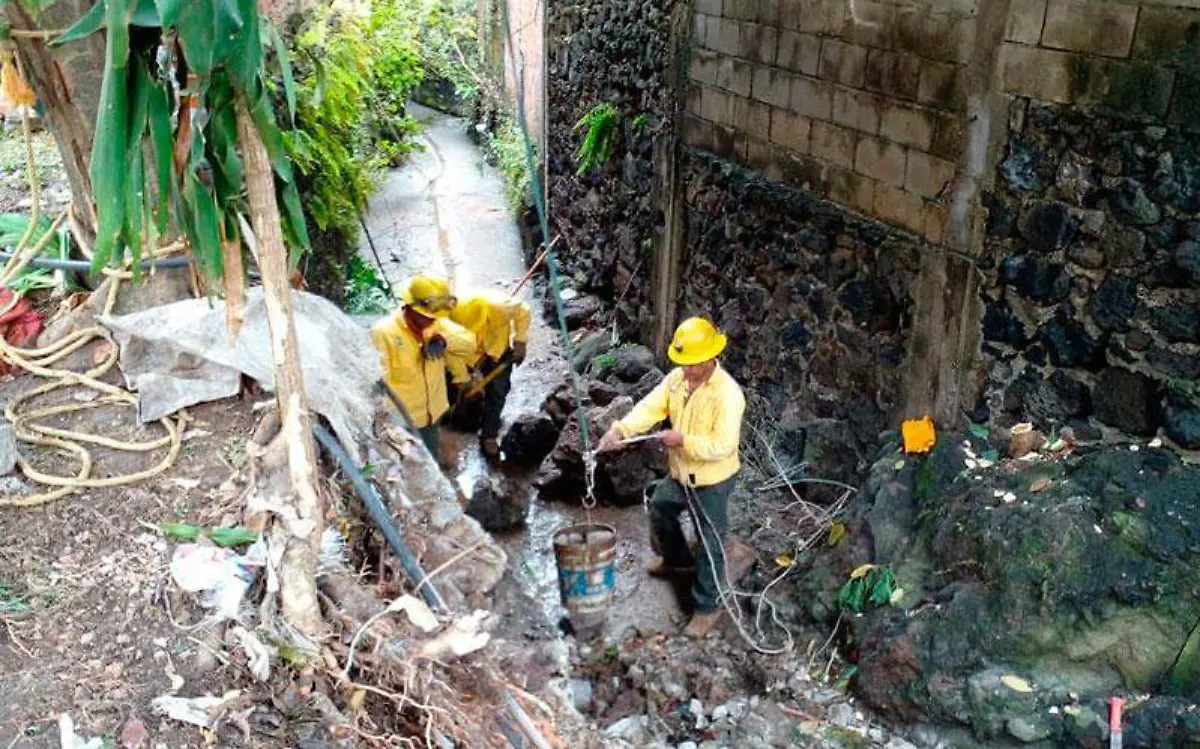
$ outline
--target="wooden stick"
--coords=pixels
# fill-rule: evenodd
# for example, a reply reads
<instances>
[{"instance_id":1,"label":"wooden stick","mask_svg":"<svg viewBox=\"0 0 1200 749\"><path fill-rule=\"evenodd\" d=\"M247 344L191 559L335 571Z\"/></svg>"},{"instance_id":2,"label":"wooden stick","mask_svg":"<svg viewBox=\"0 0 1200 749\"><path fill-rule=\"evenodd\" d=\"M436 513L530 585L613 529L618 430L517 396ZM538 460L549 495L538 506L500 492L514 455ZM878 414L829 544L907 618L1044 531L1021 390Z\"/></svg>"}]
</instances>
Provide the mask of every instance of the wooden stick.
<instances>
[{"instance_id":1,"label":"wooden stick","mask_svg":"<svg viewBox=\"0 0 1200 749\"><path fill-rule=\"evenodd\" d=\"M545 260L549 252L560 240L562 236L556 236L552 241L549 246L541 251L522 279L518 283L510 293L514 297L532 277Z\"/></svg>"}]
</instances>

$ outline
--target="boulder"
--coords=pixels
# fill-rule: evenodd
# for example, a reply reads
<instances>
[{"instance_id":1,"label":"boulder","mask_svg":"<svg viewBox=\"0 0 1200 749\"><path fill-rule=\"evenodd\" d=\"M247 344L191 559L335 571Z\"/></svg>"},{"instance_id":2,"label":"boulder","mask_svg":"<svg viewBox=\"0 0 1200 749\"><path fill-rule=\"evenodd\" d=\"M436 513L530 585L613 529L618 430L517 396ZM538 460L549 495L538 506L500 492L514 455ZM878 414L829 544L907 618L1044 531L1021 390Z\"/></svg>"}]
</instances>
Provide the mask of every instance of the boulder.
<instances>
[{"instance_id":1,"label":"boulder","mask_svg":"<svg viewBox=\"0 0 1200 749\"><path fill-rule=\"evenodd\" d=\"M490 532L507 531L523 526L529 509L529 494L510 482L488 477L481 477L476 480L465 511L467 515L477 520L484 529Z\"/></svg>"},{"instance_id":2,"label":"boulder","mask_svg":"<svg viewBox=\"0 0 1200 749\"><path fill-rule=\"evenodd\" d=\"M1101 372L1093 392L1094 413L1097 419L1126 433L1140 435L1152 435L1160 423L1159 404L1160 397L1158 385L1147 376L1117 367L1110 367Z\"/></svg>"},{"instance_id":3,"label":"boulder","mask_svg":"<svg viewBox=\"0 0 1200 749\"><path fill-rule=\"evenodd\" d=\"M1173 395L1168 400L1164 409L1164 424L1166 436L1185 449L1196 450L1200 449L1200 405L1193 401L1180 396Z\"/></svg>"},{"instance_id":4,"label":"boulder","mask_svg":"<svg viewBox=\"0 0 1200 749\"><path fill-rule=\"evenodd\" d=\"M560 429L551 416L544 412L522 414L515 419L506 432L501 442L501 448L506 460L520 464L537 464L555 447Z\"/></svg>"},{"instance_id":5,"label":"boulder","mask_svg":"<svg viewBox=\"0 0 1200 749\"><path fill-rule=\"evenodd\" d=\"M844 514L849 535L804 576L798 597L829 600L853 567L866 562L889 566L905 595L893 605L869 606L862 616L848 618L858 670L853 688L868 705L888 718L968 729L981 746L1047 745L1099 746L1105 700L1111 693L1152 693L1152 700L1127 712L1126 738L1136 729L1139 746L1191 745L1165 742L1197 731L1181 701L1164 695L1166 689L1190 701L1200 695L1200 652L1187 644L1200 611L1189 573L1200 561L1200 508L1192 500L1200 471L1168 450L1111 445L1083 454L1031 462L1007 461L988 469L969 468L971 457L989 450L982 439L944 433L930 455L903 457L897 445L882 454ZM802 588L824 578L825 592Z\"/></svg>"},{"instance_id":6,"label":"boulder","mask_svg":"<svg viewBox=\"0 0 1200 749\"><path fill-rule=\"evenodd\" d=\"M661 370L655 368L643 375L634 386L629 389L629 394L635 401L639 401L651 392L666 376Z\"/></svg>"},{"instance_id":7,"label":"boulder","mask_svg":"<svg viewBox=\"0 0 1200 749\"><path fill-rule=\"evenodd\" d=\"M564 304L564 309L568 330L578 329L584 326L602 310L603 304L599 297L592 295L580 295L567 300Z\"/></svg>"},{"instance_id":8,"label":"boulder","mask_svg":"<svg viewBox=\"0 0 1200 749\"><path fill-rule=\"evenodd\" d=\"M589 397L594 404L598 406L606 406L610 404L617 398L621 396L621 391L615 386L601 380L590 380L587 385L587 392Z\"/></svg>"},{"instance_id":9,"label":"boulder","mask_svg":"<svg viewBox=\"0 0 1200 749\"><path fill-rule=\"evenodd\" d=\"M615 353L615 359L611 368L611 375L626 383L635 383L648 373L657 367L654 353L647 347L640 345L633 345L620 348Z\"/></svg>"}]
</instances>

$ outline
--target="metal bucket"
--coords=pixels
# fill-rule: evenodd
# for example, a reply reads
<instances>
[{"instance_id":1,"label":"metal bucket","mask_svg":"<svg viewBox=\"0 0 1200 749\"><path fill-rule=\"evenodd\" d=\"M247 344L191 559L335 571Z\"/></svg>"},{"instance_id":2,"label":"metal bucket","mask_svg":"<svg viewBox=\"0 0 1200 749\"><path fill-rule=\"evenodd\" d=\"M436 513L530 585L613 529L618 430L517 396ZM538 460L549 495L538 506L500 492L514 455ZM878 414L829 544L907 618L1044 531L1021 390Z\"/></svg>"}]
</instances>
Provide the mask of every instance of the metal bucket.
<instances>
[{"instance_id":1,"label":"metal bucket","mask_svg":"<svg viewBox=\"0 0 1200 749\"><path fill-rule=\"evenodd\" d=\"M596 523L587 523L568 526L557 531L552 538L558 572L560 595L564 607L573 614L585 614L603 611L612 601L615 593L616 531L612 526Z\"/></svg>"}]
</instances>

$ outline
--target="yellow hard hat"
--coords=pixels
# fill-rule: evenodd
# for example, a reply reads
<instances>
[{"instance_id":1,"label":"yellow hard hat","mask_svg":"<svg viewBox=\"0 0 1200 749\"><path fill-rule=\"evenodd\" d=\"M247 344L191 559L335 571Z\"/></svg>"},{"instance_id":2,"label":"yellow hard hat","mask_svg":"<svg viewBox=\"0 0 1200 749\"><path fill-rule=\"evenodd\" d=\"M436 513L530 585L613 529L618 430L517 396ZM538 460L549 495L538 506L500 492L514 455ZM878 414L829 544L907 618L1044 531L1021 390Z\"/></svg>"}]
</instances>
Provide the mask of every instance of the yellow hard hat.
<instances>
[{"instance_id":1,"label":"yellow hard hat","mask_svg":"<svg viewBox=\"0 0 1200 749\"><path fill-rule=\"evenodd\" d=\"M485 325L488 311L487 301L481 296L477 294L467 296L458 303L450 313L451 320L466 329L477 334Z\"/></svg>"},{"instance_id":2,"label":"yellow hard hat","mask_svg":"<svg viewBox=\"0 0 1200 749\"><path fill-rule=\"evenodd\" d=\"M401 298L404 304L412 308L417 312L428 317L446 318L458 301L450 292L449 281L436 276L419 274L409 279L406 283L401 294Z\"/></svg>"},{"instance_id":3,"label":"yellow hard hat","mask_svg":"<svg viewBox=\"0 0 1200 749\"><path fill-rule=\"evenodd\" d=\"M713 359L720 355L726 347L727 340L708 319L693 317L682 322L675 331L668 354L671 361L679 365L686 366L700 364Z\"/></svg>"}]
</instances>

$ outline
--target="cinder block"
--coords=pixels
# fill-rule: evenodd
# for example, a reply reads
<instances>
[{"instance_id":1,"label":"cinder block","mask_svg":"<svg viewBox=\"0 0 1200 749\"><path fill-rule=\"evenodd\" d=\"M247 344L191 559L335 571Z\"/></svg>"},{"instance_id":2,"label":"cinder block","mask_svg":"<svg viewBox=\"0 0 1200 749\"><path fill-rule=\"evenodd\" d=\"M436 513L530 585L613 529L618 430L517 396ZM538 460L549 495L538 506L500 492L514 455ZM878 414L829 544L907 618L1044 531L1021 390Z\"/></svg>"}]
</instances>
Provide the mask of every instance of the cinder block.
<instances>
[{"instance_id":1,"label":"cinder block","mask_svg":"<svg viewBox=\"0 0 1200 749\"><path fill-rule=\"evenodd\" d=\"M880 132L882 136L904 145L928 152L931 147L933 135L933 122L928 112L911 106L885 104L882 116Z\"/></svg>"},{"instance_id":2,"label":"cinder block","mask_svg":"<svg viewBox=\"0 0 1200 749\"><path fill-rule=\"evenodd\" d=\"M1073 80L1074 71L1080 70L1080 58L1067 53L1006 43L1001 46L998 62L998 73L1001 91L1049 102L1070 103L1076 99L1076 84Z\"/></svg>"},{"instance_id":3,"label":"cinder block","mask_svg":"<svg viewBox=\"0 0 1200 749\"><path fill-rule=\"evenodd\" d=\"M890 0L856 0L848 5L843 26L839 36L843 40L875 48L891 48L896 22L896 4Z\"/></svg>"},{"instance_id":4,"label":"cinder block","mask_svg":"<svg viewBox=\"0 0 1200 749\"><path fill-rule=\"evenodd\" d=\"M754 68L751 96L755 99L779 107L788 107L791 96L792 74L775 68L760 66Z\"/></svg>"},{"instance_id":5,"label":"cinder block","mask_svg":"<svg viewBox=\"0 0 1200 749\"><path fill-rule=\"evenodd\" d=\"M778 50L775 64L780 68L815 77L818 73L821 56L821 38L817 36L790 31L780 31L778 38Z\"/></svg>"},{"instance_id":6,"label":"cinder block","mask_svg":"<svg viewBox=\"0 0 1200 749\"><path fill-rule=\"evenodd\" d=\"M905 182L906 160L906 148L891 142L869 137L861 137L856 150L854 169L858 173L872 178L884 184L902 188Z\"/></svg>"},{"instance_id":7,"label":"cinder block","mask_svg":"<svg viewBox=\"0 0 1200 749\"><path fill-rule=\"evenodd\" d=\"M703 116L702 98L703 94L703 86L693 83L688 87L685 103L685 111L699 116Z\"/></svg>"},{"instance_id":8,"label":"cinder block","mask_svg":"<svg viewBox=\"0 0 1200 749\"><path fill-rule=\"evenodd\" d=\"M877 181L865 176L860 175L852 195L851 204L854 209L861 213L869 215L872 213L876 189L879 186Z\"/></svg>"},{"instance_id":9,"label":"cinder block","mask_svg":"<svg viewBox=\"0 0 1200 749\"><path fill-rule=\"evenodd\" d=\"M698 12L693 17L693 40L696 47L706 47L708 16Z\"/></svg>"},{"instance_id":10,"label":"cinder block","mask_svg":"<svg viewBox=\"0 0 1200 749\"><path fill-rule=\"evenodd\" d=\"M826 173L826 180L828 187L827 195L829 199L846 207L852 209L856 208L856 203L862 200L861 192L864 183L870 183L869 179L845 169L831 166Z\"/></svg>"},{"instance_id":11,"label":"cinder block","mask_svg":"<svg viewBox=\"0 0 1200 749\"><path fill-rule=\"evenodd\" d=\"M690 56L690 80L709 85L718 85L718 75L720 59L717 54L705 49L694 49Z\"/></svg>"},{"instance_id":12,"label":"cinder block","mask_svg":"<svg viewBox=\"0 0 1200 749\"><path fill-rule=\"evenodd\" d=\"M697 14L704 14L718 17L722 16L722 0L696 0L695 10Z\"/></svg>"},{"instance_id":13,"label":"cinder block","mask_svg":"<svg viewBox=\"0 0 1200 749\"><path fill-rule=\"evenodd\" d=\"M727 19L711 19L706 34L706 46L711 49L724 54L737 56L740 50L740 25L738 21Z\"/></svg>"},{"instance_id":14,"label":"cinder block","mask_svg":"<svg viewBox=\"0 0 1200 749\"><path fill-rule=\"evenodd\" d=\"M938 158L923 152L914 150L909 152L904 186L908 191L930 199L947 194L956 176L956 166L953 162Z\"/></svg>"},{"instance_id":15,"label":"cinder block","mask_svg":"<svg viewBox=\"0 0 1200 749\"><path fill-rule=\"evenodd\" d=\"M757 21L762 24L778 28L783 10L783 0L758 0L758 8Z\"/></svg>"},{"instance_id":16,"label":"cinder block","mask_svg":"<svg viewBox=\"0 0 1200 749\"><path fill-rule=\"evenodd\" d=\"M855 88L862 87L864 81L867 53L867 48L827 38L822 43L819 77Z\"/></svg>"},{"instance_id":17,"label":"cinder block","mask_svg":"<svg viewBox=\"0 0 1200 749\"><path fill-rule=\"evenodd\" d=\"M713 136L712 151L723 158L741 163L745 160L747 148L747 140L744 134L734 128L715 124L713 128Z\"/></svg>"},{"instance_id":18,"label":"cinder block","mask_svg":"<svg viewBox=\"0 0 1200 749\"><path fill-rule=\"evenodd\" d=\"M1047 0L1011 0L1006 25L1005 40L1028 45L1037 45L1040 40L1045 18Z\"/></svg>"},{"instance_id":19,"label":"cinder block","mask_svg":"<svg viewBox=\"0 0 1200 749\"><path fill-rule=\"evenodd\" d=\"M1193 126L1200 121L1200 73L1180 73L1175 83L1170 113L1170 121L1178 125Z\"/></svg>"},{"instance_id":20,"label":"cinder block","mask_svg":"<svg viewBox=\"0 0 1200 749\"><path fill-rule=\"evenodd\" d=\"M890 98L916 100L919 89L921 58L912 55L902 54L881 50L871 50L868 55L865 77L864 88L881 93Z\"/></svg>"},{"instance_id":21,"label":"cinder block","mask_svg":"<svg viewBox=\"0 0 1200 749\"><path fill-rule=\"evenodd\" d=\"M830 120L832 113L832 94L833 86L826 82L807 78L800 76L795 76L792 80L790 103L791 110L814 119Z\"/></svg>"},{"instance_id":22,"label":"cinder block","mask_svg":"<svg viewBox=\"0 0 1200 749\"><path fill-rule=\"evenodd\" d=\"M1170 105L1176 71L1156 64L1104 61L1103 102L1109 107L1126 115L1158 117L1165 116Z\"/></svg>"},{"instance_id":23,"label":"cinder block","mask_svg":"<svg viewBox=\"0 0 1200 749\"><path fill-rule=\"evenodd\" d=\"M779 0L779 26L781 30L798 31L800 27L802 11L802 4L803 0Z\"/></svg>"},{"instance_id":24,"label":"cinder block","mask_svg":"<svg viewBox=\"0 0 1200 749\"><path fill-rule=\"evenodd\" d=\"M828 186L826 178L830 166L815 157L802 155L787 154L780 159L784 183L818 196L823 196L827 194Z\"/></svg>"},{"instance_id":25,"label":"cinder block","mask_svg":"<svg viewBox=\"0 0 1200 749\"><path fill-rule=\"evenodd\" d=\"M925 219L925 203L920 197L898 188L880 184L875 189L872 214L885 221L905 228L923 236Z\"/></svg>"},{"instance_id":26,"label":"cinder block","mask_svg":"<svg viewBox=\"0 0 1200 749\"><path fill-rule=\"evenodd\" d=\"M938 12L923 3L898 7L896 11L894 46L897 51L916 55L928 59L951 62L964 62L975 40L975 22L973 18L950 12Z\"/></svg>"},{"instance_id":27,"label":"cinder block","mask_svg":"<svg viewBox=\"0 0 1200 749\"><path fill-rule=\"evenodd\" d=\"M774 64L777 54L778 32L776 28L756 23L743 23L740 32L740 56L753 61L768 65Z\"/></svg>"},{"instance_id":28,"label":"cinder block","mask_svg":"<svg viewBox=\"0 0 1200 749\"><path fill-rule=\"evenodd\" d=\"M946 233L949 216L948 207L943 205L927 205L925 209L924 238L929 243L938 246L944 246L946 242Z\"/></svg>"},{"instance_id":29,"label":"cinder block","mask_svg":"<svg viewBox=\"0 0 1200 749\"><path fill-rule=\"evenodd\" d=\"M938 114L933 116L934 128L934 139L930 152L934 155L944 159L957 162L962 155L966 137L966 126L964 120L961 116Z\"/></svg>"},{"instance_id":30,"label":"cinder block","mask_svg":"<svg viewBox=\"0 0 1200 749\"><path fill-rule=\"evenodd\" d=\"M847 169L853 169L854 165L856 138L855 131L822 121L816 121L812 123L811 137L811 154L834 165Z\"/></svg>"},{"instance_id":31,"label":"cinder block","mask_svg":"<svg viewBox=\"0 0 1200 749\"><path fill-rule=\"evenodd\" d=\"M713 136L713 125L691 114L683 116L681 126L683 142L687 145L696 148L712 150Z\"/></svg>"},{"instance_id":32,"label":"cinder block","mask_svg":"<svg viewBox=\"0 0 1200 749\"><path fill-rule=\"evenodd\" d=\"M918 102L945 110L954 110L963 106L964 100L961 85L960 67L956 64L928 62L922 62L918 92Z\"/></svg>"},{"instance_id":33,"label":"cinder block","mask_svg":"<svg viewBox=\"0 0 1200 749\"><path fill-rule=\"evenodd\" d=\"M733 100L732 120L730 124L745 131L751 139L767 143L770 139L771 107L766 104L746 98L738 97Z\"/></svg>"},{"instance_id":34,"label":"cinder block","mask_svg":"<svg viewBox=\"0 0 1200 749\"><path fill-rule=\"evenodd\" d=\"M756 19L758 9L756 0L724 0L723 5L723 14L726 18L733 19L740 21L752 21Z\"/></svg>"},{"instance_id":35,"label":"cinder block","mask_svg":"<svg viewBox=\"0 0 1200 749\"><path fill-rule=\"evenodd\" d=\"M1133 57L1163 62L1184 64L1195 61L1197 56L1197 40L1200 35L1200 11L1142 7L1133 46Z\"/></svg>"},{"instance_id":36,"label":"cinder block","mask_svg":"<svg viewBox=\"0 0 1200 749\"><path fill-rule=\"evenodd\" d=\"M1131 51L1138 13L1137 5L1125 5L1095 0L1049 0L1041 41L1041 45L1045 47L1112 57L1128 57Z\"/></svg>"},{"instance_id":37,"label":"cinder block","mask_svg":"<svg viewBox=\"0 0 1200 749\"><path fill-rule=\"evenodd\" d=\"M798 4L798 18L796 30L819 34L833 34L840 31L844 23L847 3L843 0L801 0Z\"/></svg>"},{"instance_id":38,"label":"cinder block","mask_svg":"<svg viewBox=\"0 0 1200 749\"><path fill-rule=\"evenodd\" d=\"M714 88L706 87L702 91L701 108L701 116L706 120L718 125L730 125L732 118L732 97L727 93Z\"/></svg>"},{"instance_id":39,"label":"cinder block","mask_svg":"<svg viewBox=\"0 0 1200 749\"><path fill-rule=\"evenodd\" d=\"M811 121L807 118L784 109L774 108L771 114L771 120L770 141L798 153L805 154L810 153L810 143Z\"/></svg>"},{"instance_id":40,"label":"cinder block","mask_svg":"<svg viewBox=\"0 0 1200 749\"><path fill-rule=\"evenodd\" d=\"M834 122L866 133L877 134L879 129L882 106L882 102L879 97L857 90L838 87L834 90L832 117Z\"/></svg>"},{"instance_id":41,"label":"cinder block","mask_svg":"<svg viewBox=\"0 0 1200 749\"><path fill-rule=\"evenodd\" d=\"M715 85L740 96L750 96L752 85L753 66L747 61L732 57L720 56L716 65Z\"/></svg>"}]
</instances>

